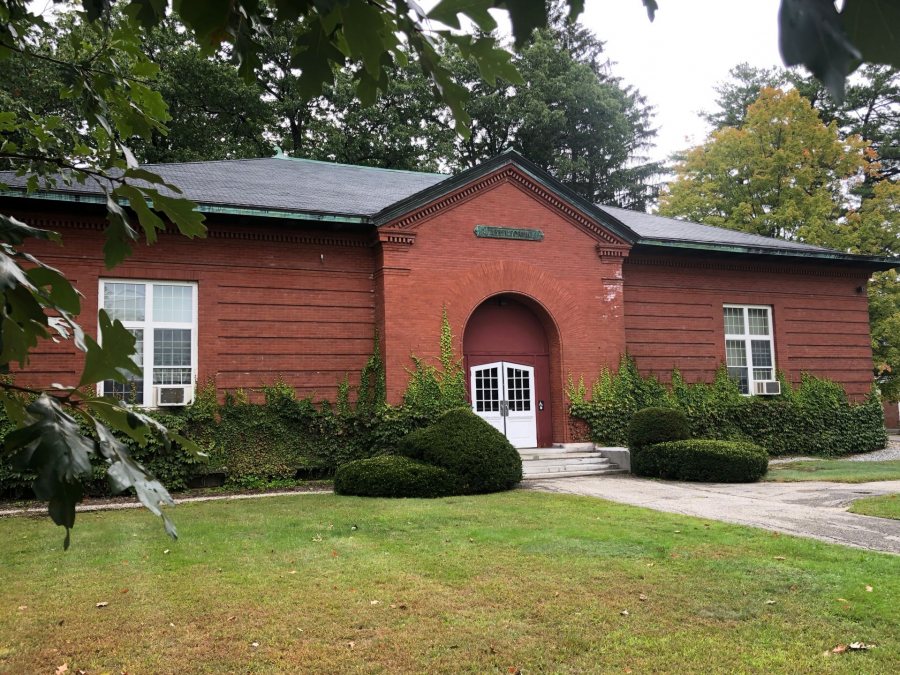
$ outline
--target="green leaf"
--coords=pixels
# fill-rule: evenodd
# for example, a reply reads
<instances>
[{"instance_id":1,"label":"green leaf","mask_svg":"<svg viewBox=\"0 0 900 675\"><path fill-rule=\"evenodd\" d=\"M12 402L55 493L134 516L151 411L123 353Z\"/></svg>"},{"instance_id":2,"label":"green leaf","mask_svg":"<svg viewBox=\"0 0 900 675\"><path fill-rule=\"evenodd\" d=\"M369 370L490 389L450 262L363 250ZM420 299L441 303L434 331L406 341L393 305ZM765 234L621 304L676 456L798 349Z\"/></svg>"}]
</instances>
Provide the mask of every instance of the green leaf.
<instances>
[{"instance_id":1,"label":"green leaf","mask_svg":"<svg viewBox=\"0 0 900 675\"><path fill-rule=\"evenodd\" d=\"M494 5L490 0L441 0L428 14L429 18L456 29L461 29L462 25L459 19L460 15L466 16L483 32L493 32L497 27L496 21L488 10Z\"/></svg>"},{"instance_id":2,"label":"green leaf","mask_svg":"<svg viewBox=\"0 0 900 675\"><path fill-rule=\"evenodd\" d=\"M165 214L168 218L179 230L182 234L191 238L196 237L204 237L206 233L206 228L204 224L205 216L199 211L196 203L186 198L165 195L155 189L140 187L141 191L152 200L154 209Z\"/></svg>"},{"instance_id":3,"label":"green leaf","mask_svg":"<svg viewBox=\"0 0 900 675\"><path fill-rule=\"evenodd\" d=\"M803 65L824 84L836 102L843 101L846 76L851 72L851 63L860 58L861 54L848 39L834 3L827 0L782 0L779 15L779 45L783 61L788 66Z\"/></svg>"},{"instance_id":4,"label":"green leaf","mask_svg":"<svg viewBox=\"0 0 900 675\"><path fill-rule=\"evenodd\" d=\"M99 313L100 344L89 336L84 336L87 348L84 368L78 386L92 385L105 380L114 380L120 382L127 382L127 374L142 375L142 370L132 359L135 346L135 337L123 325L120 321L111 321L106 311L101 309Z\"/></svg>"},{"instance_id":5,"label":"green leaf","mask_svg":"<svg viewBox=\"0 0 900 675\"><path fill-rule=\"evenodd\" d=\"M845 0L841 14L841 18L848 37L861 53L865 62L887 64L900 69L900 4L895 0Z\"/></svg>"},{"instance_id":6,"label":"green leaf","mask_svg":"<svg viewBox=\"0 0 900 675\"><path fill-rule=\"evenodd\" d=\"M106 231L106 238L104 246L104 260L106 267L110 269L120 263L131 254L131 242L137 240L137 233L129 223L128 215L112 196L108 195L106 204L107 208L107 218L109 225Z\"/></svg>"},{"instance_id":7,"label":"green leaf","mask_svg":"<svg viewBox=\"0 0 900 675\"><path fill-rule=\"evenodd\" d=\"M366 69L373 77L377 77L380 70L382 54L387 50L382 33L384 28L384 19L381 12L373 6L362 0L351 0L348 4L342 8L341 12L343 21L342 26L343 34L350 52L348 56L361 59Z\"/></svg>"},{"instance_id":8,"label":"green leaf","mask_svg":"<svg viewBox=\"0 0 900 675\"><path fill-rule=\"evenodd\" d=\"M144 194L137 188L131 185L125 184L117 187L113 192L113 195L127 199L130 207L134 210L138 218L139 223L144 231L147 242L151 244L156 241L156 234L157 230L164 231L165 225L161 219L149 208Z\"/></svg>"},{"instance_id":9,"label":"green leaf","mask_svg":"<svg viewBox=\"0 0 900 675\"><path fill-rule=\"evenodd\" d=\"M76 503L82 499L81 481L90 476L92 471L90 460L95 451L93 442L82 434L78 423L63 410L58 399L43 394L25 408L30 420L29 425L8 433L4 441L5 449L9 452L17 451L11 459L12 466L19 471L29 471L37 474L33 487L36 497L49 502L49 513L55 523L66 528L65 548L69 545L69 531L74 525Z\"/></svg>"},{"instance_id":10,"label":"green leaf","mask_svg":"<svg viewBox=\"0 0 900 675\"><path fill-rule=\"evenodd\" d=\"M151 28L156 26L165 18L165 14L168 3L167 0L131 0L130 4L125 8L125 12L145 28Z\"/></svg>"},{"instance_id":11,"label":"green leaf","mask_svg":"<svg viewBox=\"0 0 900 675\"><path fill-rule=\"evenodd\" d=\"M174 500L162 484L157 480L139 463L132 458L125 445L115 437L109 429L99 421L95 421L95 427L99 441L98 445L103 455L110 463L107 472L111 488L116 494L130 487L134 489L139 501L152 513L162 518L167 533L173 538L177 538L177 533L173 523L161 509L159 505L174 505Z\"/></svg>"},{"instance_id":12,"label":"green leaf","mask_svg":"<svg viewBox=\"0 0 900 675\"><path fill-rule=\"evenodd\" d=\"M325 85L333 82L334 76L332 69L334 65L343 66L345 62L345 56L335 45L329 36L325 32L321 22L314 20L305 32L298 36L295 42L295 51L291 60L291 65L302 70L299 79L299 90L302 97L310 99L320 95Z\"/></svg>"},{"instance_id":13,"label":"green leaf","mask_svg":"<svg viewBox=\"0 0 900 675\"><path fill-rule=\"evenodd\" d=\"M32 227L21 221L11 216L0 214L0 241L8 243L16 246L20 245L28 238L34 238L59 242L60 240L58 233L47 230Z\"/></svg>"},{"instance_id":14,"label":"green leaf","mask_svg":"<svg viewBox=\"0 0 900 675\"><path fill-rule=\"evenodd\" d=\"M80 294L68 280L58 270L45 266L39 266L30 269L25 273L36 287L51 287L46 296L54 309L77 315L80 311Z\"/></svg>"}]
</instances>

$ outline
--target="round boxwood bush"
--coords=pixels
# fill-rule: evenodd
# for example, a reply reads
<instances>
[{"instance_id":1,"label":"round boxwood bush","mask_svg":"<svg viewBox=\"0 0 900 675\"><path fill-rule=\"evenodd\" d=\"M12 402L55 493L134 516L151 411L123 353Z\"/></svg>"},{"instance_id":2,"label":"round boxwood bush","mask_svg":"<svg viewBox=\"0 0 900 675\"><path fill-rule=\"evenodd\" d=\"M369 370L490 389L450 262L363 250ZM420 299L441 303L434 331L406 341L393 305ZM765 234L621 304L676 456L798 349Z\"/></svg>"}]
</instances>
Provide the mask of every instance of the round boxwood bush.
<instances>
[{"instance_id":1,"label":"round boxwood bush","mask_svg":"<svg viewBox=\"0 0 900 675\"><path fill-rule=\"evenodd\" d=\"M338 467L334 477L334 489L337 494L376 497L410 497L431 498L451 495L459 492L458 482L455 476L445 469L401 456L385 455L348 462Z\"/></svg>"},{"instance_id":2,"label":"round boxwood bush","mask_svg":"<svg viewBox=\"0 0 900 675\"><path fill-rule=\"evenodd\" d=\"M734 483L756 481L767 472L769 457L766 449L748 442L695 439L666 442L644 447L640 452L649 460L646 464L655 468L654 474L644 474L666 479L689 481Z\"/></svg>"},{"instance_id":3,"label":"round boxwood bush","mask_svg":"<svg viewBox=\"0 0 900 675\"><path fill-rule=\"evenodd\" d=\"M458 478L461 492L466 494L494 492L510 489L522 480L522 464L520 455L504 435L467 408L457 408L444 413L434 424L409 434L399 441L398 452L402 455L444 468Z\"/></svg>"},{"instance_id":4,"label":"round boxwood bush","mask_svg":"<svg viewBox=\"0 0 900 675\"><path fill-rule=\"evenodd\" d=\"M632 472L638 475L653 476L657 474L657 469L654 464L654 455L641 451L648 446L657 443L689 439L690 435L689 423L684 413L677 409L658 407L649 407L636 412L631 419L627 430Z\"/></svg>"}]
</instances>

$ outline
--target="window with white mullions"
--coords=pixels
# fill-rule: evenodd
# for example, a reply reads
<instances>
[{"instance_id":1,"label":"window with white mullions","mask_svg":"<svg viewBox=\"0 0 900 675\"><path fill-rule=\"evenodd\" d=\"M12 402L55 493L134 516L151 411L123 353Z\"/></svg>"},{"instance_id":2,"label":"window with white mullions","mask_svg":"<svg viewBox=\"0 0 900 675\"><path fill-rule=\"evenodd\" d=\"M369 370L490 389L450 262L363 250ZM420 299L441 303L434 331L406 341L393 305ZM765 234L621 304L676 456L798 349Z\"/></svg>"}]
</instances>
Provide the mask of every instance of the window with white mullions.
<instances>
[{"instance_id":1,"label":"window with white mullions","mask_svg":"<svg viewBox=\"0 0 900 675\"><path fill-rule=\"evenodd\" d=\"M726 365L728 373L738 384L742 393L748 395L753 392L755 382L775 380L774 352L771 307L765 306L751 306L725 305L724 310Z\"/></svg>"},{"instance_id":2,"label":"window with white mullions","mask_svg":"<svg viewBox=\"0 0 900 675\"><path fill-rule=\"evenodd\" d=\"M136 338L136 352L134 359L143 372L140 376L129 375L127 384L106 380L99 387L100 394L113 396L127 403L150 406L189 402L193 396L193 386L197 376L197 287L194 283L102 280L100 286L100 307L106 310L111 319L120 321Z\"/></svg>"}]
</instances>

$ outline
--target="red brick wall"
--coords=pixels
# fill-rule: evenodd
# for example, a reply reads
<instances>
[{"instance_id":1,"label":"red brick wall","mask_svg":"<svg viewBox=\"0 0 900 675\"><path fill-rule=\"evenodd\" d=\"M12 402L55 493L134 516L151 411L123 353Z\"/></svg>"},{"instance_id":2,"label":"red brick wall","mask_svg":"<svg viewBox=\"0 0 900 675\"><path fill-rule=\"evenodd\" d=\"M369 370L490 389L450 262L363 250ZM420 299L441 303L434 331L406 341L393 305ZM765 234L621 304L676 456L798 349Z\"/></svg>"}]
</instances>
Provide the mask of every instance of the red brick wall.
<instances>
[{"instance_id":1,"label":"red brick wall","mask_svg":"<svg viewBox=\"0 0 900 675\"><path fill-rule=\"evenodd\" d=\"M553 441L569 438L565 409L564 385L568 374L593 376L605 364L616 363L624 347L621 288L621 258L600 258L597 249L598 239L544 200L513 180L493 183L415 223L406 230L415 243L384 242L378 264L379 296L385 298L377 319L384 333L389 400L398 401L405 387L411 355L434 358L438 355L441 309L445 305L456 340L456 352L462 354L462 337L468 317L485 299L501 293L515 293L531 301L539 310L550 343L551 359L550 369ZM542 242L477 238L472 230L477 224L538 229L545 233Z\"/></svg>"},{"instance_id":2,"label":"red brick wall","mask_svg":"<svg viewBox=\"0 0 900 675\"><path fill-rule=\"evenodd\" d=\"M302 224L237 226L209 220L210 237L192 241L176 234L164 235L151 247L138 244L128 261L108 272L102 264L102 218L79 216L80 228L68 227L73 219L20 213L19 218L39 226L52 226L63 234L64 247L42 243L29 248L43 260L67 273L83 294L81 323L88 332L95 334L99 278L129 278L153 280L186 280L198 282L198 333L199 373L201 381L213 376L220 391L265 386L280 377L297 388L298 395L334 400L337 383L348 373L354 383L372 349L374 329L373 251L370 234L334 234ZM70 344L44 344L35 354L27 375L18 376L39 385L76 381L82 360Z\"/></svg>"},{"instance_id":3,"label":"red brick wall","mask_svg":"<svg viewBox=\"0 0 900 675\"><path fill-rule=\"evenodd\" d=\"M626 345L642 371L656 373L666 381L677 365L687 381L710 381L719 365L724 361L724 324L722 307L725 303L771 305L773 309L776 367L786 372L795 383L804 371L840 382L851 396L858 398L869 392L873 380L866 291L867 273L824 264L735 262L702 257L653 256L635 249L623 265Z\"/></svg>"}]
</instances>

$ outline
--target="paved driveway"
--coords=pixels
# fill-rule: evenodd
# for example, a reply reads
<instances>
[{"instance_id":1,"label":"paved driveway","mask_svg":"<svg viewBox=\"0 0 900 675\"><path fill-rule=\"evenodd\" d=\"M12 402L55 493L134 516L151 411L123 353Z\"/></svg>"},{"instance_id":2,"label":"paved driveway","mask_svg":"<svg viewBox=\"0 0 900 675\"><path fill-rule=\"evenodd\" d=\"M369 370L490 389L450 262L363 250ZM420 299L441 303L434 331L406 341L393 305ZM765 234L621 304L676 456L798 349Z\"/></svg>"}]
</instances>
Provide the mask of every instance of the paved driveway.
<instances>
[{"instance_id":1,"label":"paved driveway","mask_svg":"<svg viewBox=\"0 0 900 675\"><path fill-rule=\"evenodd\" d=\"M886 481L854 484L819 482L733 484L708 484L660 481L624 475L566 478L528 481L530 489L591 496L653 509L751 526L863 548L900 554L900 521L847 513L846 508L853 500L866 496L900 492L900 481Z\"/></svg>"}]
</instances>

